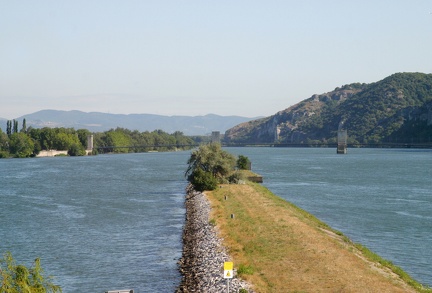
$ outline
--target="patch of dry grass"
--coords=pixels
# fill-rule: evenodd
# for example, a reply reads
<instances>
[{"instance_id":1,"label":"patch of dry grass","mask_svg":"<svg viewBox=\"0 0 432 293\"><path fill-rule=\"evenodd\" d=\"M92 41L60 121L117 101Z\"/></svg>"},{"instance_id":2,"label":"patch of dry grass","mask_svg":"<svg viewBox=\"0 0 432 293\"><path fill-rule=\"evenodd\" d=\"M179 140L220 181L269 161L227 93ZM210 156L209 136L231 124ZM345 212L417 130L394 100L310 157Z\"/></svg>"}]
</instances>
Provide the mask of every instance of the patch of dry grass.
<instances>
[{"instance_id":1,"label":"patch of dry grass","mask_svg":"<svg viewBox=\"0 0 432 293\"><path fill-rule=\"evenodd\" d=\"M252 283L257 292L414 292L416 291L397 275L377 262L368 260L360 250L345 237L308 213L274 195L264 187L257 184L249 183L245 185L223 185L216 190L206 194L212 205L211 221L215 223L233 259L235 267L242 273L241 277ZM233 213L235 218L230 218Z\"/></svg>"}]
</instances>

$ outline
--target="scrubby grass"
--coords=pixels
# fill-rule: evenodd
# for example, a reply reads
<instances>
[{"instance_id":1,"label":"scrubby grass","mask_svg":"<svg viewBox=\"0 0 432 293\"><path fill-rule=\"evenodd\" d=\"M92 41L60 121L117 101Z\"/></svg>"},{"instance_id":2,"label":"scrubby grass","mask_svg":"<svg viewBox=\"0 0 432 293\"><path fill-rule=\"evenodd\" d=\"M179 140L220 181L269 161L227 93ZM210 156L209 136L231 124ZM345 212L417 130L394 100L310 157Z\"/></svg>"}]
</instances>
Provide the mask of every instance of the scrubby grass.
<instances>
[{"instance_id":1,"label":"scrubby grass","mask_svg":"<svg viewBox=\"0 0 432 293\"><path fill-rule=\"evenodd\" d=\"M423 287L399 268L377 256L362 246L354 244L340 232L334 230L312 215L281 198L276 196L263 186L251 182L244 185L224 185L213 191L206 193L212 205L212 221L218 228L233 259L237 274L253 284L257 292L277 292L356 291L360 288L375 288L376 292L413 292L413 288L419 292L432 292L432 290ZM394 274L389 273L389 268Z\"/></svg>"},{"instance_id":2,"label":"scrubby grass","mask_svg":"<svg viewBox=\"0 0 432 293\"><path fill-rule=\"evenodd\" d=\"M389 268L393 272L398 275L401 279L419 292L428 292L428 293L432 292L432 288L425 287L421 284L412 278L409 274L404 271L399 267L395 265L390 261L384 259L378 255L362 245L354 242L354 246L360 251L361 251L364 256L371 261L379 263L385 267Z\"/></svg>"}]
</instances>

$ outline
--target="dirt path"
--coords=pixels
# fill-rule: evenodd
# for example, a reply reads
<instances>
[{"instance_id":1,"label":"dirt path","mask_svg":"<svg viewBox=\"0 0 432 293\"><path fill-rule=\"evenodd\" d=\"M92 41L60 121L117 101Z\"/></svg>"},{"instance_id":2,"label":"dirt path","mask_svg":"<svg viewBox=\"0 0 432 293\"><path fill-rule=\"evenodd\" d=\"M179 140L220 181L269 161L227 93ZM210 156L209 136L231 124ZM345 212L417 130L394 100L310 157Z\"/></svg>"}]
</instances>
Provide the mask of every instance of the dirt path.
<instances>
[{"instance_id":1,"label":"dirt path","mask_svg":"<svg viewBox=\"0 0 432 293\"><path fill-rule=\"evenodd\" d=\"M323 226L318 224L305 213L270 193L264 193L254 185L227 185L215 191L206 193L212 205L212 218L215 219L221 235L233 258L235 263L249 265L254 268L254 273L244 277L254 285L256 292L416 292L387 269L378 264L367 261L353 245ZM231 214L235 215L233 220Z\"/></svg>"}]
</instances>

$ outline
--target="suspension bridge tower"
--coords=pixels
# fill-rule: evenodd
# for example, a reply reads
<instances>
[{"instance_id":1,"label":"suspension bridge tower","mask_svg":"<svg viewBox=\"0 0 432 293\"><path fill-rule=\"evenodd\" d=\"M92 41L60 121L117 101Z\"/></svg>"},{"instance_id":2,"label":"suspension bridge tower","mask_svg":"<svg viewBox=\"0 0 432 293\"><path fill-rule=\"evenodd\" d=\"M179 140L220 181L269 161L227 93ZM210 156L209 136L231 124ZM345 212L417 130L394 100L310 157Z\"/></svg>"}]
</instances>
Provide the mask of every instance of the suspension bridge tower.
<instances>
[{"instance_id":1,"label":"suspension bridge tower","mask_svg":"<svg viewBox=\"0 0 432 293\"><path fill-rule=\"evenodd\" d=\"M344 127L344 122L342 121L339 125L338 129L337 146L337 154L346 154L347 152L347 131Z\"/></svg>"}]
</instances>

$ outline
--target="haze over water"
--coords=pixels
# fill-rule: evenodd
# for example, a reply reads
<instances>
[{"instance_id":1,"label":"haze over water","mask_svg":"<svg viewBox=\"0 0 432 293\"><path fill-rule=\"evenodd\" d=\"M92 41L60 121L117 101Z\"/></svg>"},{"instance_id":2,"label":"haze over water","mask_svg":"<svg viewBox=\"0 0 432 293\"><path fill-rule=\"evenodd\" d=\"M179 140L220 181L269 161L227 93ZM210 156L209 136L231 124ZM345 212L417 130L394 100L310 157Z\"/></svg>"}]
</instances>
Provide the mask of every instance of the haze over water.
<instances>
[{"instance_id":1,"label":"haze over water","mask_svg":"<svg viewBox=\"0 0 432 293\"><path fill-rule=\"evenodd\" d=\"M55 277L54 282L62 286L64 292L103 292L107 290L131 288L138 292L174 292L180 281L176 263L181 255L181 236L184 219L184 190L186 182L183 176L190 152L153 153L81 157L22 159L0 160L0 254L10 250L18 262L30 265L34 258L40 257L46 273ZM334 228L400 266L420 282L432 285L432 237L430 233L432 226L432 192L430 185L432 158L432 150L368 149L348 149L348 155L337 155L335 149L329 148L226 148L229 152L248 156L252 163L254 171L264 176L264 185L276 194L310 212Z\"/></svg>"}]
</instances>

